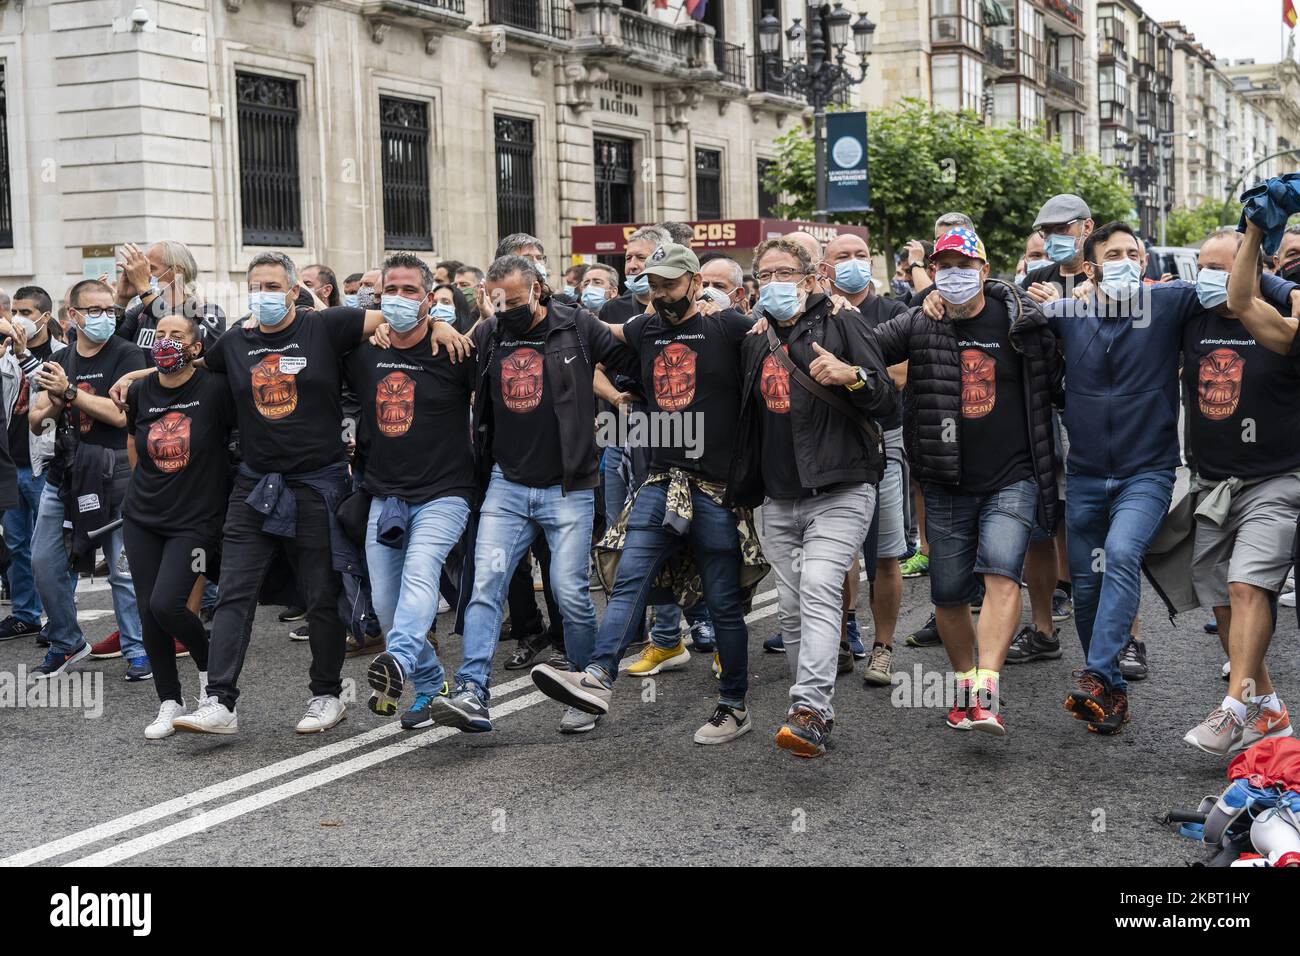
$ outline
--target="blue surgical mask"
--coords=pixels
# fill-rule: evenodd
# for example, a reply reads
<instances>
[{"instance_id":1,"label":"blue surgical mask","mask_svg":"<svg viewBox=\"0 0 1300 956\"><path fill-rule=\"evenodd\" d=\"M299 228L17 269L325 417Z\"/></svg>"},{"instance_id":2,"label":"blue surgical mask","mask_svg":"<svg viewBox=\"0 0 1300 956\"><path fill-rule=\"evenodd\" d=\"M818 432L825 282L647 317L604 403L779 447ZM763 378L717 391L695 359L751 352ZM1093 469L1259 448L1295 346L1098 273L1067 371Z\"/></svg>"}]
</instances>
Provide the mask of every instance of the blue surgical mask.
<instances>
[{"instance_id":1,"label":"blue surgical mask","mask_svg":"<svg viewBox=\"0 0 1300 956\"><path fill-rule=\"evenodd\" d=\"M89 339L97 343L102 343L108 340L114 333L116 326L116 320L114 315L108 312L104 312L97 316L85 316L84 332Z\"/></svg>"},{"instance_id":2,"label":"blue surgical mask","mask_svg":"<svg viewBox=\"0 0 1300 956\"><path fill-rule=\"evenodd\" d=\"M982 269L978 268L963 268L954 267L936 270L935 284L941 296L945 301L954 305L960 305L969 301L979 294L983 287Z\"/></svg>"},{"instance_id":3,"label":"blue surgical mask","mask_svg":"<svg viewBox=\"0 0 1300 956\"><path fill-rule=\"evenodd\" d=\"M870 261L854 258L836 263L834 285L843 292L853 295L863 291L871 281Z\"/></svg>"},{"instance_id":4,"label":"blue surgical mask","mask_svg":"<svg viewBox=\"0 0 1300 956\"><path fill-rule=\"evenodd\" d=\"M757 308L774 321L781 323L789 321L799 310L799 296L796 283L772 281L760 288Z\"/></svg>"},{"instance_id":5,"label":"blue surgical mask","mask_svg":"<svg viewBox=\"0 0 1300 956\"><path fill-rule=\"evenodd\" d=\"M381 300L381 308L385 321L391 329L399 333L410 331L418 324L420 318L419 313L421 301L396 295L382 295Z\"/></svg>"},{"instance_id":6,"label":"blue surgical mask","mask_svg":"<svg viewBox=\"0 0 1300 956\"><path fill-rule=\"evenodd\" d=\"M1225 303L1228 297L1227 288L1229 273L1222 270L1202 268L1198 273L1196 283L1197 296L1202 306L1207 309L1213 309Z\"/></svg>"},{"instance_id":7,"label":"blue surgical mask","mask_svg":"<svg viewBox=\"0 0 1300 956\"><path fill-rule=\"evenodd\" d=\"M595 286L588 286L581 292L581 304L588 309L594 311L601 309L606 301L605 290Z\"/></svg>"},{"instance_id":8,"label":"blue surgical mask","mask_svg":"<svg viewBox=\"0 0 1300 956\"><path fill-rule=\"evenodd\" d=\"M259 324L264 327L273 327L284 321L288 308L285 302L285 294L277 292L251 292L249 296L250 311Z\"/></svg>"},{"instance_id":9,"label":"blue surgical mask","mask_svg":"<svg viewBox=\"0 0 1300 956\"><path fill-rule=\"evenodd\" d=\"M1048 237L1045 242L1045 253L1052 262L1060 264L1068 263L1077 258L1078 252L1077 240L1071 235L1054 234Z\"/></svg>"},{"instance_id":10,"label":"blue surgical mask","mask_svg":"<svg viewBox=\"0 0 1300 956\"><path fill-rule=\"evenodd\" d=\"M632 277L628 277L625 281L625 285L628 291L636 295L643 295L648 293L649 289L649 278L647 273L642 273Z\"/></svg>"},{"instance_id":11,"label":"blue surgical mask","mask_svg":"<svg viewBox=\"0 0 1300 956\"><path fill-rule=\"evenodd\" d=\"M1140 290L1141 268L1135 260L1125 259L1117 262L1108 262L1103 265L1103 277L1099 285L1102 292L1108 297L1114 300L1124 300L1132 298Z\"/></svg>"},{"instance_id":12,"label":"blue surgical mask","mask_svg":"<svg viewBox=\"0 0 1300 956\"><path fill-rule=\"evenodd\" d=\"M437 303L431 309L429 315L435 321L454 323L456 318L456 314L454 306L446 303Z\"/></svg>"},{"instance_id":13,"label":"blue surgical mask","mask_svg":"<svg viewBox=\"0 0 1300 956\"><path fill-rule=\"evenodd\" d=\"M1049 259L1040 259L1038 260L1027 260L1026 265L1026 275L1030 274L1042 269L1050 268L1054 263Z\"/></svg>"},{"instance_id":14,"label":"blue surgical mask","mask_svg":"<svg viewBox=\"0 0 1300 956\"><path fill-rule=\"evenodd\" d=\"M343 299L344 305L348 307L354 308L358 307L358 296L355 292L351 294L344 294Z\"/></svg>"},{"instance_id":15,"label":"blue surgical mask","mask_svg":"<svg viewBox=\"0 0 1300 956\"><path fill-rule=\"evenodd\" d=\"M569 284L565 284L562 289L562 294L571 298L575 296L576 291L575 287Z\"/></svg>"}]
</instances>

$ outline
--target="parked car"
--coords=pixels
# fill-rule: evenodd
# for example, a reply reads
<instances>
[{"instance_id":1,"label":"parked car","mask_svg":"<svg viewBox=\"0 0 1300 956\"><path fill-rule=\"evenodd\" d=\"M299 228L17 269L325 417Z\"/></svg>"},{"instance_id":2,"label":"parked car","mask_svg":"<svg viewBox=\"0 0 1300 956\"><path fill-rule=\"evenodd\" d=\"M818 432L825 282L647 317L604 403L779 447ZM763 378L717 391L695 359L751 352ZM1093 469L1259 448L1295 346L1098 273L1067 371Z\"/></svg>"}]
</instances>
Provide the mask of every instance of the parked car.
<instances>
[{"instance_id":1,"label":"parked car","mask_svg":"<svg viewBox=\"0 0 1300 956\"><path fill-rule=\"evenodd\" d=\"M1158 280L1167 273L1177 279L1195 281L1198 270L1197 264L1198 250L1190 247L1169 247L1153 246L1148 248L1148 262L1145 278Z\"/></svg>"}]
</instances>

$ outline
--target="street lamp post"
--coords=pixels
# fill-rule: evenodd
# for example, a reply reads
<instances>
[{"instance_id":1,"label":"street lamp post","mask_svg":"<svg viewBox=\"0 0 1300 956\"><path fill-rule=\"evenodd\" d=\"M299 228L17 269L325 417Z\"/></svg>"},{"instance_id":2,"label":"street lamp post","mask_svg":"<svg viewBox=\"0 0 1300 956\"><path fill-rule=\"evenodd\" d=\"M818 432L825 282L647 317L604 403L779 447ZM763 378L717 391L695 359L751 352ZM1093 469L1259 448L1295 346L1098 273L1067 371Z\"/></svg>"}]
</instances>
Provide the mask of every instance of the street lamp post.
<instances>
[{"instance_id":1,"label":"street lamp post","mask_svg":"<svg viewBox=\"0 0 1300 956\"><path fill-rule=\"evenodd\" d=\"M1159 218L1159 245L1163 248L1166 244L1166 229L1168 205L1166 201L1165 191L1166 148L1168 142L1175 138L1185 136L1192 140L1198 138L1195 130L1180 132L1159 132L1157 139L1158 188Z\"/></svg>"},{"instance_id":2,"label":"street lamp post","mask_svg":"<svg viewBox=\"0 0 1300 956\"><path fill-rule=\"evenodd\" d=\"M876 25L863 13L850 27L851 15L838 0L832 5L824 3L807 7L808 31L797 17L785 34L789 44L790 62L784 70L778 56L780 45L780 21L769 12L759 23L759 37L765 75L769 87L799 93L805 97L814 110L815 177L815 199L814 220L826 222L825 109L839 95L865 80ZM859 63L856 71L844 65L850 34Z\"/></svg>"}]
</instances>

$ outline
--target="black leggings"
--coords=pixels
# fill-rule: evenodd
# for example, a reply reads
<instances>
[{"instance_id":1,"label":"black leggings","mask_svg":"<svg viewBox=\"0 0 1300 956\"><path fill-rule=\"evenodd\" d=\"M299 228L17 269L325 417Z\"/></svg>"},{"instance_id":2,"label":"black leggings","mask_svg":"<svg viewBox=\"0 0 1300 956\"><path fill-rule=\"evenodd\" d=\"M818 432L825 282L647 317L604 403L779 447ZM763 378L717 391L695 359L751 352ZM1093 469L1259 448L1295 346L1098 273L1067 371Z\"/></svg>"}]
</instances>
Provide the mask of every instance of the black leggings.
<instances>
[{"instance_id":1,"label":"black leggings","mask_svg":"<svg viewBox=\"0 0 1300 956\"><path fill-rule=\"evenodd\" d=\"M194 536L165 537L126 518L123 524L123 540L135 589L144 646L153 670L154 682L160 701L171 700L184 703L177 671L173 637L189 650L199 671L208 671L208 637L201 619L187 608L187 601L200 574L195 568L216 563L211 543ZM195 560L202 554L203 564Z\"/></svg>"}]
</instances>

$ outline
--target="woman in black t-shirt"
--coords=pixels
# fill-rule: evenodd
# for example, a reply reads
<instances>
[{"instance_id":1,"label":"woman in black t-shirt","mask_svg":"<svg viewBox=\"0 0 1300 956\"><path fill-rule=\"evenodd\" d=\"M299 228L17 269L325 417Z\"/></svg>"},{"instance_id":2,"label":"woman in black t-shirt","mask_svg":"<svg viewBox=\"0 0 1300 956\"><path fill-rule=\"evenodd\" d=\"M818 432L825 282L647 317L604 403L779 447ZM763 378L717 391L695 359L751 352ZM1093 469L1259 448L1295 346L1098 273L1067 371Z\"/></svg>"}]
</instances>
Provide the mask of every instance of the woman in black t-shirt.
<instances>
[{"instance_id":1,"label":"woman in black t-shirt","mask_svg":"<svg viewBox=\"0 0 1300 956\"><path fill-rule=\"evenodd\" d=\"M233 400L224 377L192 365L202 349L198 325L186 316L171 315L160 318L150 352L158 373L133 382L127 396L128 453L134 470L123 508L124 539L139 608L143 642L151 663L161 705L157 716L144 731L147 739L160 739L174 733L173 721L185 711L175 660L174 637L189 650L199 671L199 698L206 696L208 637L197 610L204 579L214 577L229 480L228 437L234 418Z\"/></svg>"}]
</instances>

